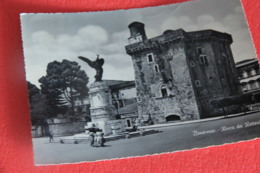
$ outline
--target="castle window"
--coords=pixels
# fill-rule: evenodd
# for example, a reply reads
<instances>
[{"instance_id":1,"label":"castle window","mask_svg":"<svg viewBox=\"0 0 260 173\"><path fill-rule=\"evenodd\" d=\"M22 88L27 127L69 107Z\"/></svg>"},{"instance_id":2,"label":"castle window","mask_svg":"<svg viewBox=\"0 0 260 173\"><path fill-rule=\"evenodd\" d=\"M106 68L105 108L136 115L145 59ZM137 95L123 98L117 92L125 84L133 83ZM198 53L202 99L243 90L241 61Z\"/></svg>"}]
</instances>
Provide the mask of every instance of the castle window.
<instances>
[{"instance_id":1,"label":"castle window","mask_svg":"<svg viewBox=\"0 0 260 173\"><path fill-rule=\"evenodd\" d=\"M243 76L244 78L248 77L248 73L245 71L243 71Z\"/></svg>"},{"instance_id":2,"label":"castle window","mask_svg":"<svg viewBox=\"0 0 260 173\"><path fill-rule=\"evenodd\" d=\"M191 68L192 67L196 66L195 65L195 64L192 60L190 63Z\"/></svg>"},{"instance_id":3,"label":"castle window","mask_svg":"<svg viewBox=\"0 0 260 173\"><path fill-rule=\"evenodd\" d=\"M250 87L252 90L253 90L258 88L257 84L258 85L256 81L249 81Z\"/></svg>"},{"instance_id":4,"label":"castle window","mask_svg":"<svg viewBox=\"0 0 260 173\"><path fill-rule=\"evenodd\" d=\"M156 73L160 72L159 71L159 69L158 65L155 65L154 68Z\"/></svg>"},{"instance_id":5,"label":"castle window","mask_svg":"<svg viewBox=\"0 0 260 173\"><path fill-rule=\"evenodd\" d=\"M161 88L161 96L164 97L168 97L168 93L167 88L165 85L162 85Z\"/></svg>"},{"instance_id":6,"label":"castle window","mask_svg":"<svg viewBox=\"0 0 260 173\"><path fill-rule=\"evenodd\" d=\"M201 64L207 64L207 56L205 55L200 55L199 59Z\"/></svg>"},{"instance_id":7,"label":"castle window","mask_svg":"<svg viewBox=\"0 0 260 173\"><path fill-rule=\"evenodd\" d=\"M201 87L201 83L200 80L195 80L195 86L197 87Z\"/></svg>"},{"instance_id":8,"label":"castle window","mask_svg":"<svg viewBox=\"0 0 260 173\"><path fill-rule=\"evenodd\" d=\"M199 55L203 54L203 48L199 47L197 48L197 52Z\"/></svg>"},{"instance_id":9,"label":"castle window","mask_svg":"<svg viewBox=\"0 0 260 173\"><path fill-rule=\"evenodd\" d=\"M132 124L130 119L126 119L126 123L127 127L132 127Z\"/></svg>"},{"instance_id":10,"label":"castle window","mask_svg":"<svg viewBox=\"0 0 260 173\"><path fill-rule=\"evenodd\" d=\"M250 75L254 76L252 75L256 75L256 70L255 69L251 69L250 74Z\"/></svg>"},{"instance_id":11,"label":"castle window","mask_svg":"<svg viewBox=\"0 0 260 173\"><path fill-rule=\"evenodd\" d=\"M154 61L154 57L152 53L148 54L147 55L147 61L150 63Z\"/></svg>"}]
</instances>

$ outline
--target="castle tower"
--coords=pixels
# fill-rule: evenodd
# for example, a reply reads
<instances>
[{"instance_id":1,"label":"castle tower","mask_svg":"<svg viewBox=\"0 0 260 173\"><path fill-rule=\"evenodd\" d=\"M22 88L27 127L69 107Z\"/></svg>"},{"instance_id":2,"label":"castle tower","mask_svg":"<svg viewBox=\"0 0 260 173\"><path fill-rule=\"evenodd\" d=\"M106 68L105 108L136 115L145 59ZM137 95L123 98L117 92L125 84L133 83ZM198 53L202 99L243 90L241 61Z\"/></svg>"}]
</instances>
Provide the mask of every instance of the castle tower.
<instances>
[{"instance_id":1,"label":"castle tower","mask_svg":"<svg viewBox=\"0 0 260 173\"><path fill-rule=\"evenodd\" d=\"M138 113L140 117L151 117L154 123L163 123L172 120L186 120L199 119L199 111L194 92L193 91L191 77L187 68L186 55L182 39L185 33L182 29L177 31L167 32L163 36L136 42L126 46L127 53L132 56L132 60L134 66L137 95ZM160 43L160 41L164 41L167 37L168 44L163 47ZM130 26L130 30L131 38L133 34ZM176 76L177 73L183 76ZM144 34L145 31L141 30Z\"/></svg>"},{"instance_id":2,"label":"castle tower","mask_svg":"<svg viewBox=\"0 0 260 173\"><path fill-rule=\"evenodd\" d=\"M129 44L131 44L143 41L147 39L144 27L144 24L139 22L134 22L132 23L128 26L130 30L130 38L128 38Z\"/></svg>"},{"instance_id":3,"label":"castle tower","mask_svg":"<svg viewBox=\"0 0 260 173\"><path fill-rule=\"evenodd\" d=\"M146 40L130 41L126 47L126 51L132 58L135 74L138 105L138 113L141 117L150 115L155 123L161 123L166 121L179 120L191 120L205 118L223 114L223 110L213 108L210 104L211 100L219 99L225 97L234 96L240 94L238 77L236 73L234 61L230 45L232 41L231 35L211 30L198 31L192 32L186 32L182 29L174 30L167 30L161 35L147 40L144 29L144 25L136 22L129 25L130 33L130 39L137 35L141 36Z\"/></svg>"}]
</instances>

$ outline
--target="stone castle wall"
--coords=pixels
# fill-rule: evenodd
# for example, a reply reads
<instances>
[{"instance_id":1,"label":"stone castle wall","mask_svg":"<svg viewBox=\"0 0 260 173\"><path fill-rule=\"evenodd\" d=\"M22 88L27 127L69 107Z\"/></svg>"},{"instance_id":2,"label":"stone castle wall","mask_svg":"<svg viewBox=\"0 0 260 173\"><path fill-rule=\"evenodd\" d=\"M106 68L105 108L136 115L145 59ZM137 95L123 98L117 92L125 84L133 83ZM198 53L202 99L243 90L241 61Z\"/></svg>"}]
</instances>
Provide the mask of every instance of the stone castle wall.
<instances>
[{"instance_id":1,"label":"stone castle wall","mask_svg":"<svg viewBox=\"0 0 260 173\"><path fill-rule=\"evenodd\" d=\"M238 78L234 64L233 56L230 53L231 51L229 46L230 42L226 40L220 40L216 38L209 38L207 39L197 40L192 42L190 41L186 41L186 52L188 59L188 64L190 68L194 89L201 112L201 117L204 118L223 114L223 111L220 109L213 108L210 103L213 100L221 98L226 97L232 96L240 94L240 90L238 87ZM201 62L200 56L206 56L206 62ZM202 52L203 53L199 54L197 48L202 48ZM201 82L199 86L194 83L197 81Z\"/></svg>"},{"instance_id":2,"label":"stone castle wall","mask_svg":"<svg viewBox=\"0 0 260 173\"><path fill-rule=\"evenodd\" d=\"M85 131L84 127L86 123L85 121L79 120L75 122L72 121L68 118L55 118L53 119L47 119L47 124L38 126L32 126L31 133L33 138L34 137L40 137L49 136L49 132L50 132L55 136L60 136L73 135L77 133L81 133Z\"/></svg>"},{"instance_id":3,"label":"stone castle wall","mask_svg":"<svg viewBox=\"0 0 260 173\"><path fill-rule=\"evenodd\" d=\"M200 114L197 101L195 95L191 76L187 62L186 50L184 48L184 44L182 41L173 45L169 45L169 49L166 52L167 56L166 56L169 63L173 78L171 82L172 82L172 86L175 92L176 100L178 100L179 106L183 114L183 119L188 120L200 119Z\"/></svg>"},{"instance_id":4,"label":"stone castle wall","mask_svg":"<svg viewBox=\"0 0 260 173\"><path fill-rule=\"evenodd\" d=\"M174 47L175 49L166 48L162 53L160 50L154 49L149 51L145 51L138 54L132 56L135 72L136 87L138 100L138 112L140 116L151 115L153 120L157 123L165 122L167 116L174 115L179 116L181 120L199 119L198 107L196 103L196 100L194 95L189 72L186 62L186 58L183 45L179 42L176 43L172 43L172 45L168 45L168 47ZM163 98L161 91L162 86L166 86L168 96ZM153 53L153 62L148 62L147 55ZM155 71L155 66L159 66L159 71Z\"/></svg>"},{"instance_id":5,"label":"stone castle wall","mask_svg":"<svg viewBox=\"0 0 260 173\"><path fill-rule=\"evenodd\" d=\"M70 122L66 123L57 123L49 124L49 129L53 134L54 136L58 136L73 135L77 133L81 133L85 131L84 128L84 126L86 122Z\"/></svg>"}]
</instances>

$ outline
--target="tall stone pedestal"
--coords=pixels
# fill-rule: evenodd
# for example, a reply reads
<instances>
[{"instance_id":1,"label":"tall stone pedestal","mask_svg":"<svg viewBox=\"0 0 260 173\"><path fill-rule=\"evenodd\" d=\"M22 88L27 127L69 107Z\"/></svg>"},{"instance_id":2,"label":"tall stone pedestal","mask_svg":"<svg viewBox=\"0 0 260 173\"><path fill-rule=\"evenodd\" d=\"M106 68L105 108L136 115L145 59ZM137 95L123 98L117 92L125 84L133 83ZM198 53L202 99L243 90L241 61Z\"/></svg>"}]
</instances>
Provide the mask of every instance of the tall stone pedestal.
<instances>
[{"instance_id":1,"label":"tall stone pedestal","mask_svg":"<svg viewBox=\"0 0 260 173\"><path fill-rule=\"evenodd\" d=\"M117 132L121 132L125 130L124 127L124 121L120 120L116 120L115 115L115 109L112 104L112 100L111 93L108 83L105 81L101 81L97 82L94 82L90 87L89 93L91 108L90 106L91 119L91 123L96 125L98 128L102 129L103 133L106 135L113 133L115 128L117 130Z\"/></svg>"},{"instance_id":2,"label":"tall stone pedestal","mask_svg":"<svg viewBox=\"0 0 260 173\"><path fill-rule=\"evenodd\" d=\"M111 94L109 87L109 86L105 81L101 81L99 82L95 82L90 86L90 90L89 91L91 108L90 109L92 122L94 123L98 121L103 121L114 120L115 118L114 109L112 105L112 101Z\"/></svg>"}]
</instances>

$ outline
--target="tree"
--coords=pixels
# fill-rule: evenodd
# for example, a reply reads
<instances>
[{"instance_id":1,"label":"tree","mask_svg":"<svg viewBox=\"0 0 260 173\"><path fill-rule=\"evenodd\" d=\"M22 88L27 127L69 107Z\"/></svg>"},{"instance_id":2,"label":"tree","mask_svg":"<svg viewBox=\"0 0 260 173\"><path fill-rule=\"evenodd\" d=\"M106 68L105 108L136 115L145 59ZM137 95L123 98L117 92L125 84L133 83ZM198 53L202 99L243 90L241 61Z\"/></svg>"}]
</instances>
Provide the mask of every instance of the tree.
<instances>
[{"instance_id":1,"label":"tree","mask_svg":"<svg viewBox=\"0 0 260 173\"><path fill-rule=\"evenodd\" d=\"M27 82L29 97L30 109L31 121L33 125L44 125L46 124L46 120L47 118L51 118L53 114L53 110L52 109L49 105L48 103L45 95L41 94L40 89L35 86L36 85L29 83L31 82Z\"/></svg>"},{"instance_id":2,"label":"tree","mask_svg":"<svg viewBox=\"0 0 260 173\"><path fill-rule=\"evenodd\" d=\"M256 101L255 96L251 94L243 94L236 96L232 96L218 99L214 100L213 100L210 102L213 107L218 108L222 108L226 115L226 111L225 108L236 105L240 105L242 107L240 107L245 113L246 111L246 105L255 103Z\"/></svg>"},{"instance_id":3,"label":"tree","mask_svg":"<svg viewBox=\"0 0 260 173\"><path fill-rule=\"evenodd\" d=\"M37 94L32 97L32 100L30 104L30 108L31 120L33 125L45 125L46 121L46 119L54 117L53 111L51 106L48 104L48 100L47 100L45 95L39 94Z\"/></svg>"},{"instance_id":4,"label":"tree","mask_svg":"<svg viewBox=\"0 0 260 173\"><path fill-rule=\"evenodd\" d=\"M54 61L48 64L47 69L47 74L38 80L41 84L42 93L46 95L48 100L52 104L54 109L58 112L60 112L59 108L64 107L64 106L68 102L71 108L70 111L73 116L75 115L74 109L74 105L75 97L83 97L87 96L88 92L87 84L89 79L85 72L84 71L80 69L80 67L77 62L73 62L66 60L64 60L61 62Z\"/></svg>"},{"instance_id":5,"label":"tree","mask_svg":"<svg viewBox=\"0 0 260 173\"><path fill-rule=\"evenodd\" d=\"M231 106L236 105L249 104L253 102L253 99L251 94L243 94L241 95L228 97L222 98L216 100L212 100L211 103L212 106L218 108Z\"/></svg>"},{"instance_id":6,"label":"tree","mask_svg":"<svg viewBox=\"0 0 260 173\"><path fill-rule=\"evenodd\" d=\"M40 93L40 89L33 84L27 81L28 92L29 98L30 103L31 101L33 96Z\"/></svg>"}]
</instances>

